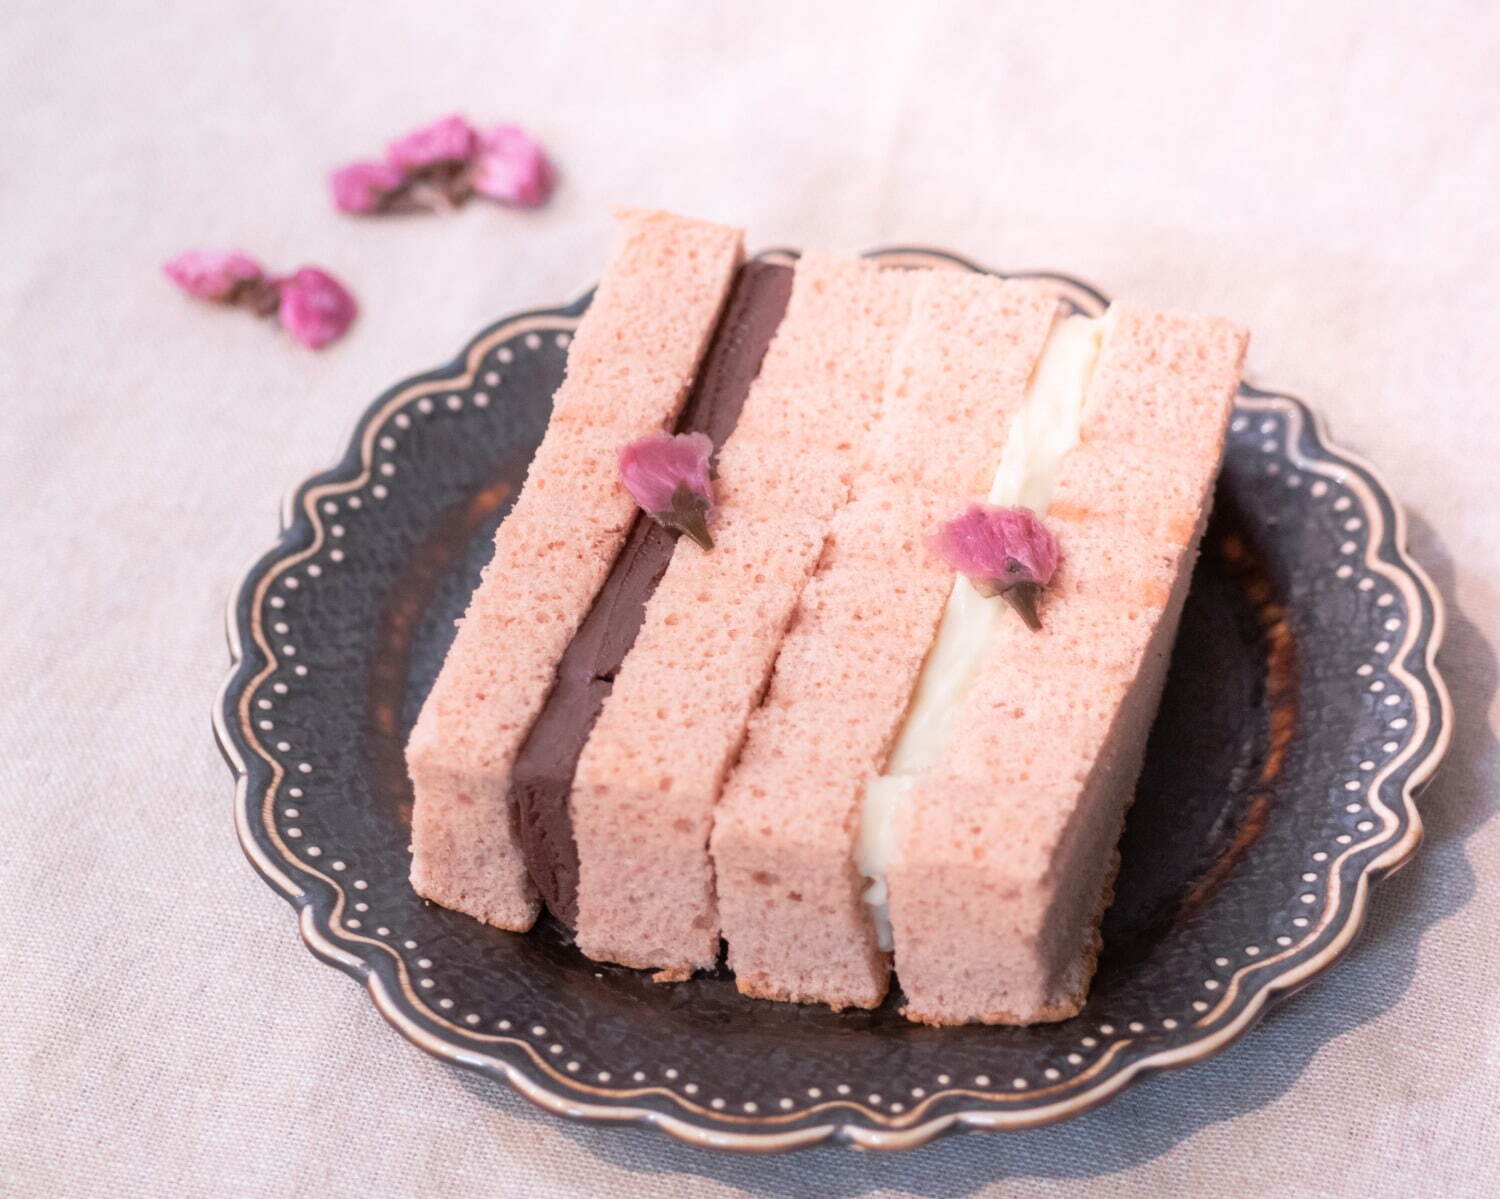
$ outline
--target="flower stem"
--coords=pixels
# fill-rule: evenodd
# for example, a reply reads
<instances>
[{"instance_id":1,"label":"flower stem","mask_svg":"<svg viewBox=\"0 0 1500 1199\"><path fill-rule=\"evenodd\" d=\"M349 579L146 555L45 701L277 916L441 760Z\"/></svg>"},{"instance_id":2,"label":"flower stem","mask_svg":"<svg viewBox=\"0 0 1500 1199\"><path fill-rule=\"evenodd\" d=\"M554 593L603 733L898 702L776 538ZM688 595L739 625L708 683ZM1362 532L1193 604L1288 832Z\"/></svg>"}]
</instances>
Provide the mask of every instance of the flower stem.
<instances>
[{"instance_id":1,"label":"flower stem","mask_svg":"<svg viewBox=\"0 0 1500 1199\"><path fill-rule=\"evenodd\" d=\"M706 504L703 498L684 482L673 491L671 511L665 515L664 522L684 533L705 550L713 549L713 541L708 529L706 518Z\"/></svg>"},{"instance_id":2,"label":"flower stem","mask_svg":"<svg viewBox=\"0 0 1500 1199\"><path fill-rule=\"evenodd\" d=\"M1000 593L1032 631L1040 631L1042 627L1037 610L1037 605L1042 589L1039 584L1032 582L1023 582L1012 585Z\"/></svg>"}]
</instances>

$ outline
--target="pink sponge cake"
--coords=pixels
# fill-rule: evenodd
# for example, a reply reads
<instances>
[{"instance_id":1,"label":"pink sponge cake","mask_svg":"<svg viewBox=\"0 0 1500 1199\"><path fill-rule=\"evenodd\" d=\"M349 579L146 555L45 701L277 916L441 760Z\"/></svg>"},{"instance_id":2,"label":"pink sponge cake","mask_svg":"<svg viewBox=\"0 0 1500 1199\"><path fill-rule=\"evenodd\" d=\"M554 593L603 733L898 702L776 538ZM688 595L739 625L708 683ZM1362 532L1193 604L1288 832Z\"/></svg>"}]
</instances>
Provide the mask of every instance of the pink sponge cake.
<instances>
[{"instance_id":1,"label":"pink sponge cake","mask_svg":"<svg viewBox=\"0 0 1500 1199\"><path fill-rule=\"evenodd\" d=\"M917 276L883 271L867 262L808 253L797 264L789 306L719 463L721 516L709 553L682 541L649 603L638 639L626 658L579 761L570 804L579 860L577 943L587 955L682 976L716 962L720 937L708 843L715 802L798 598L818 559L830 519L846 499L859 447L877 415L896 339L906 319Z\"/></svg>"},{"instance_id":2,"label":"pink sponge cake","mask_svg":"<svg viewBox=\"0 0 1500 1199\"><path fill-rule=\"evenodd\" d=\"M1141 764L1206 513L1246 341L1245 332L1229 322L1121 306L1103 321L1076 442L1057 459L1046 516L1064 555L1058 577L1042 601L1036 632L1015 618L993 620L967 675L949 687L946 739L929 761L913 754L886 819L893 842L886 864L896 963L910 1018L930 1023L1027 1023L1068 1018L1081 1008L1099 947L1097 930L1115 870L1115 849Z\"/></svg>"},{"instance_id":3,"label":"pink sponge cake","mask_svg":"<svg viewBox=\"0 0 1500 1199\"><path fill-rule=\"evenodd\" d=\"M635 505L618 484L615 458L621 442L673 425L743 254L741 231L656 212L624 210L607 270L570 346L566 377L555 398L553 415L521 496L498 530L495 550L410 738L406 759L414 790L412 883L427 898L508 930L529 930L539 909L507 801L509 774L516 750L552 686L554 667L579 624L636 515Z\"/></svg>"},{"instance_id":4,"label":"pink sponge cake","mask_svg":"<svg viewBox=\"0 0 1500 1199\"><path fill-rule=\"evenodd\" d=\"M829 543L782 644L768 692L751 721L746 743L719 806L712 840L722 924L739 990L751 996L872 1007L885 996L890 956L881 949L854 860L859 806L867 784L879 772L916 680L951 586L953 572L923 547L930 528L988 482L1057 308L1056 300L1032 286L976 275L933 271L916 289L911 316L898 344L882 414L853 484L853 499L834 519Z\"/></svg>"}]
</instances>

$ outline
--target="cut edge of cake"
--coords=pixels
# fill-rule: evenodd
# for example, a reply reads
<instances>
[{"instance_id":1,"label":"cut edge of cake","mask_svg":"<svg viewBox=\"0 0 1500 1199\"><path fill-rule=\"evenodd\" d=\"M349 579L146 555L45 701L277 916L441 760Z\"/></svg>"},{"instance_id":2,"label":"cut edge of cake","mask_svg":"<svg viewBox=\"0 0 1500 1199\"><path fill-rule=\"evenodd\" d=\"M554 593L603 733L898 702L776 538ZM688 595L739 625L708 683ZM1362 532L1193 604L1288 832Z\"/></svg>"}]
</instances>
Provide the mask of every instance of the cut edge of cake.
<instances>
[{"instance_id":1,"label":"cut edge of cake","mask_svg":"<svg viewBox=\"0 0 1500 1199\"><path fill-rule=\"evenodd\" d=\"M747 996L871 1008L887 993L890 955L879 946L855 857L861 799L870 780L880 772L927 654L952 583L952 572L925 544L935 524L991 476L1059 305L1054 297L1032 284L981 275L934 272L920 283L887 380L880 414L853 482L853 497L832 521L827 545L779 651L767 694L751 718L745 744L719 802L712 841L722 923L737 986Z\"/></svg>"},{"instance_id":2,"label":"cut edge of cake","mask_svg":"<svg viewBox=\"0 0 1500 1199\"><path fill-rule=\"evenodd\" d=\"M589 957L659 970L665 980L715 965L720 939L709 839L714 806L800 594L820 555L829 522L845 501L859 448L876 416L895 339L906 318L916 277L860 260L809 252L796 263L790 302L719 463L721 515L711 553L680 541L579 761L570 804L580 863L577 944Z\"/></svg>"},{"instance_id":3,"label":"cut edge of cake","mask_svg":"<svg viewBox=\"0 0 1500 1199\"><path fill-rule=\"evenodd\" d=\"M566 372L525 487L496 532L495 553L482 576L407 744L407 765L413 789L411 885L425 898L513 932L531 928L539 906L517 838L507 797L510 763L552 685L555 666L608 570L635 515L635 506L616 478L615 452L626 440L672 427L744 253L741 230L645 209L620 209L607 269L570 342Z\"/></svg>"},{"instance_id":4,"label":"cut edge of cake","mask_svg":"<svg viewBox=\"0 0 1500 1199\"><path fill-rule=\"evenodd\" d=\"M896 851L889 872L896 961L910 1019L928 1024L1029 1023L1068 1018L1080 1009L1097 959L1100 921L1109 899L1124 816L1133 795L1209 505L1247 336L1230 321L1121 305L1093 376L1080 444L1064 458L1048 522L1063 549L1063 564L1042 605L1042 630L1034 634L1018 621L1001 622L940 767L922 778L895 814Z\"/></svg>"}]
</instances>

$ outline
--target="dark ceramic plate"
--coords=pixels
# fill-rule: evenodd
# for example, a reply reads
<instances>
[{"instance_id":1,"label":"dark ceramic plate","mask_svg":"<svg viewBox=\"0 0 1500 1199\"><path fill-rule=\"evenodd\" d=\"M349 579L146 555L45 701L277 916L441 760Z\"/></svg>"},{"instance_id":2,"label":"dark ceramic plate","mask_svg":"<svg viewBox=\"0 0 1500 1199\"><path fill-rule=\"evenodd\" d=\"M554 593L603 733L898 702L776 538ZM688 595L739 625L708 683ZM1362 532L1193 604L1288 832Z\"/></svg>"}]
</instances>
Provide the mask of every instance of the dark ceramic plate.
<instances>
[{"instance_id":1,"label":"dark ceramic plate","mask_svg":"<svg viewBox=\"0 0 1500 1199\"><path fill-rule=\"evenodd\" d=\"M1104 927L1105 951L1084 1012L1067 1022L1024 1028L921 1028L900 1018L896 995L876 1012L843 1012L742 999L724 972L676 986L584 959L549 924L518 937L420 901L407 885L410 798L401 747L540 435L586 295L569 306L520 314L486 329L450 366L409 379L380 397L359 422L343 459L290 494L278 541L251 569L231 602L227 622L233 665L214 714L218 738L237 779L236 820L244 850L264 877L299 909L301 934L316 955L364 982L380 1012L409 1039L440 1058L504 1079L547 1109L580 1119L651 1124L696 1144L742 1149L783 1149L836 1138L868 1147L909 1148L952 1128L1025 1129L1084 1112L1146 1073L1202 1060L1239 1037L1275 998L1300 987L1344 953L1362 923L1371 883L1409 859L1421 837L1413 795L1435 768L1449 737L1448 699L1433 663L1444 621L1436 592L1406 553L1402 511L1370 467L1332 445L1300 401L1245 385L1238 399L1216 503L1122 849L1123 867ZM889 264L980 268L934 251L890 250L878 256ZM1099 293L1064 276L1040 275L1082 311L1101 310Z\"/></svg>"}]
</instances>

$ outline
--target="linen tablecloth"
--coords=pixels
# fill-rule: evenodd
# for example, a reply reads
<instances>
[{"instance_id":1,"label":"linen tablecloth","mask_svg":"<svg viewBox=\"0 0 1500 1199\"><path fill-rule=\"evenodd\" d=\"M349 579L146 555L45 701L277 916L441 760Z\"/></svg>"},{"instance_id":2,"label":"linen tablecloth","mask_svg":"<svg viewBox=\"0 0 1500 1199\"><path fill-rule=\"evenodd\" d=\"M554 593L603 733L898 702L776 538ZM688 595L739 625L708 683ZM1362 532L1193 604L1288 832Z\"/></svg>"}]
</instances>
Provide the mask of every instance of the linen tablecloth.
<instances>
[{"instance_id":1,"label":"linen tablecloth","mask_svg":"<svg viewBox=\"0 0 1500 1199\"><path fill-rule=\"evenodd\" d=\"M1500 845L1496 662L1500 339L1500 12L1492 3L656 4L343 2L86 3L10 0L0 18L0 936L0 1192L57 1196L404 1195L1478 1195L1492 1186L1500 1138ZM1120 296L1226 313L1254 327L1249 377L1306 396L1329 417L1336 439L1376 460L1410 508L1412 545L1450 604L1446 667L1459 717L1451 758L1423 801L1429 841L1413 865L1378 891L1369 928L1348 960L1215 1061L1138 1087L1090 1117L1036 1133L960 1137L896 1158L829 1149L776 1159L712 1156L647 1132L568 1125L495 1086L430 1060L387 1028L358 988L300 947L290 909L244 863L231 831L230 780L209 735L208 708L225 666L221 605L243 566L272 541L282 490L333 459L363 405L396 379L447 360L476 330L510 310L572 298L598 269L614 201L658 205L747 226L751 242L853 249L912 242L950 247L997 266L1064 268ZM528 125L562 168L555 202L535 213L473 204L455 216L362 221L330 211L324 172L416 123L452 111ZM314 261L346 278L364 307L350 336L324 353L307 352L259 322L188 301L160 278L159 263L185 247L229 244L283 268Z\"/></svg>"}]
</instances>

